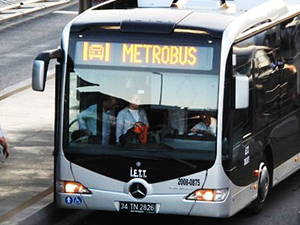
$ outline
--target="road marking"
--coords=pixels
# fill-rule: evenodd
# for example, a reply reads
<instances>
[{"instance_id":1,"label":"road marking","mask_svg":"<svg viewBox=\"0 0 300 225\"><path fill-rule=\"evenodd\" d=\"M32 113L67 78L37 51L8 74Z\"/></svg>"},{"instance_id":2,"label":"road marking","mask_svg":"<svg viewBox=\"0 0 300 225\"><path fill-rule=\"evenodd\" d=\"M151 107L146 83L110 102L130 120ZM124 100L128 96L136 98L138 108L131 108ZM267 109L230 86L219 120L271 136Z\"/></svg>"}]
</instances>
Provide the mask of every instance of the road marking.
<instances>
[{"instance_id":1,"label":"road marking","mask_svg":"<svg viewBox=\"0 0 300 225\"><path fill-rule=\"evenodd\" d=\"M16 215L17 214L27 208L39 201L49 195L53 192L53 188L52 186L50 187L44 191L40 193L28 200L22 203L13 209L5 213L4 215L0 216L0 223L1 223Z\"/></svg>"},{"instance_id":2,"label":"road marking","mask_svg":"<svg viewBox=\"0 0 300 225\"><path fill-rule=\"evenodd\" d=\"M24 57L31 57L31 58L35 56L36 55L31 54L21 53L9 53L4 55L1 57L9 58Z\"/></svg>"},{"instance_id":3,"label":"road marking","mask_svg":"<svg viewBox=\"0 0 300 225\"><path fill-rule=\"evenodd\" d=\"M76 11L68 11L62 10L58 10L53 12L55 14L65 14L76 15L79 13Z\"/></svg>"}]
</instances>

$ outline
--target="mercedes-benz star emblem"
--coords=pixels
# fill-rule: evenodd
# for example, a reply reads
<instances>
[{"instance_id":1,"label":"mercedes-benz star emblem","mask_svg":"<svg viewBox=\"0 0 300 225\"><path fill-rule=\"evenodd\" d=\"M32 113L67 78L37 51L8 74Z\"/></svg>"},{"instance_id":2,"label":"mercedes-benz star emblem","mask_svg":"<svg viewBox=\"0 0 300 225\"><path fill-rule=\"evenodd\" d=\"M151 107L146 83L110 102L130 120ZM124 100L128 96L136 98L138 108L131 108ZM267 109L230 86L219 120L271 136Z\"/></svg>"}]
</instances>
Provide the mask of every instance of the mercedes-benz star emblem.
<instances>
[{"instance_id":1,"label":"mercedes-benz star emblem","mask_svg":"<svg viewBox=\"0 0 300 225\"><path fill-rule=\"evenodd\" d=\"M129 190L129 191L134 198L136 198L141 199L145 197L147 193L147 189L146 188L143 184L139 183L134 183L130 185Z\"/></svg>"}]
</instances>

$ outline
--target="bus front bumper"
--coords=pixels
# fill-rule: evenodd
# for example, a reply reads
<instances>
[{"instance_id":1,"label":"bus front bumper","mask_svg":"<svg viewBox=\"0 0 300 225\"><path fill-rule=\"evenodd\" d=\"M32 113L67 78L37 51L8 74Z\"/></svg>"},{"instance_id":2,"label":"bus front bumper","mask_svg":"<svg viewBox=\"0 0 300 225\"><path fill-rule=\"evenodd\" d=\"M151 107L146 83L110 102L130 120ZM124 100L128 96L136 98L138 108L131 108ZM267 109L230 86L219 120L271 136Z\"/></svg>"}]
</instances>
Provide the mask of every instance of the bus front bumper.
<instances>
[{"instance_id":1,"label":"bus front bumper","mask_svg":"<svg viewBox=\"0 0 300 225\"><path fill-rule=\"evenodd\" d=\"M229 198L222 202L209 202L190 200L186 200L187 194L151 194L140 200L138 200L127 194L115 192L91 189L92 194L88 195L57 193L57 203L59 207L66 208L70 208L94 210L112 211L119 212L145 213L166 214L186 215L206 217L229 217L233 214L230 209Z\"/></svg>"}]
</instances>

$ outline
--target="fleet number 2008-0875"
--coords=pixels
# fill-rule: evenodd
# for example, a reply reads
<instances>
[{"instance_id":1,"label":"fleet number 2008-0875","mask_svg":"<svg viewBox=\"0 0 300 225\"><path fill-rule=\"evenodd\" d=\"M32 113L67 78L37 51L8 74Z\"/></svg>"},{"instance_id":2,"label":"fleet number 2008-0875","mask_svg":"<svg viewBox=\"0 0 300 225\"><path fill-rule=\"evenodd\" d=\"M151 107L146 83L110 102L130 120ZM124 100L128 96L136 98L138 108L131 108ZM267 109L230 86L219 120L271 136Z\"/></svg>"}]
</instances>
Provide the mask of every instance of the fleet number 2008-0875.
<instances>
[{"instance_id":1,"label":"fleet number 2008-0875","mask_svg":"<svg viewBox=\"0 0 300 225\"><path fill-rule=\"evenodd\" d=\"M200 179L192 179L182 178L178 178L178 185L181 186L200 186Z\"/></svg>"}]
</instances>

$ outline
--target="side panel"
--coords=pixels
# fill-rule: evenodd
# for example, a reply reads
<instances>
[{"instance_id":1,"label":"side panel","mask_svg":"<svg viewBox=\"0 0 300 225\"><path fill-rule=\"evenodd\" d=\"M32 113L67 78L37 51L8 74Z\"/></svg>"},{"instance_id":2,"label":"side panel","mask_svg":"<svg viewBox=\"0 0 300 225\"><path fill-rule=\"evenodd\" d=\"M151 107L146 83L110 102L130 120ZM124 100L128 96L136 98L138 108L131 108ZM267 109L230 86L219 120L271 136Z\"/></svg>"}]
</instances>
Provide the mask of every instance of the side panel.
<instances>
[{"instance_id":1,"label":"side panel","mask_svg":"<svg viewBox=\"0 0 300 225\"><path fill-rule=\"evenodd\" d=\"M254 185L258 183L256 182L246 186L238 186L232 183L224 171L223 166L219 164L215 164L212 168L208 170L207 179L204 186L204 189L221 189L226 187L229 188L229 193L227 197L224 201L220 202L206 202L196 201L194 206L191 211L190 215L198 216L217 217L228 217L232 216L244 208L252 202L257 196L257 192L254 188Z\"/></svg>"},{"instance_id":2,"label":"side panel","mask_svg":"<svg viewBox=\"0 0 300 225\"><path fill-rule=\"evenodd\" d=\"M274 179L275 183L295 170L295 165L288 163L293 160L300 150L300 115L299 106L300 54L300 37L299 33L300 27L299 16L295 17L239 42L234 44L232 51L236 59L236 65L228 61L227 68L227 75L225 103L224 124L224 137L228 138L228 149L223 148L223 153L229 152L228 154L229 160L224 160L223 164L225 167L228 175L235 184L244 186L249 184L254 181L253 171L257 169L263 154L267 154L268 163L270 168L275 170ZM233 110L229 107L232 103L230 90L232 90L231 77L236 74L243 75L249 77L250 91L250 106L248 110Z\"/></svg>"},{"instance_id":3,"label":"side panel","mask_svg":"<svg viewBox=\"0 0 300 225\"><path fill-rule=\"evenodd\" d=\"M299 162L300 153L297 154L279 166L274 170L273 179L273 186L277 185L280 182L286 178L293 173L297 171L300 167L300 160Z\"/></svg>"}]
</instances>

